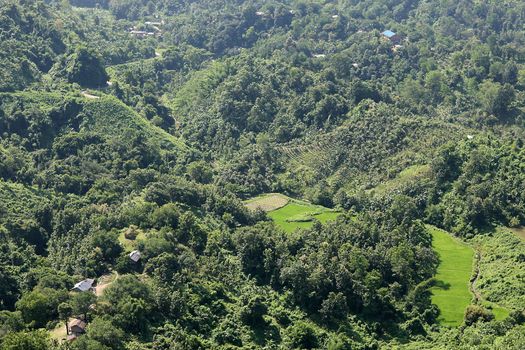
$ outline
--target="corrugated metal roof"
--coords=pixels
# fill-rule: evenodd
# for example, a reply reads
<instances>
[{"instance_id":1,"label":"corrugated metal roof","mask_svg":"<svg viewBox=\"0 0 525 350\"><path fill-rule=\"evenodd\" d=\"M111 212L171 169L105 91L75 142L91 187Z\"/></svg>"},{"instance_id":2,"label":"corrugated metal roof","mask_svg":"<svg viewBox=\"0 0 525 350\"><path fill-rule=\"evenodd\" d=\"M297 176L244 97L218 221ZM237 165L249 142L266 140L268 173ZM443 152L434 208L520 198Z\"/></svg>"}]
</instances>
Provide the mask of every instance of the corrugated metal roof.
<instances>
[{"instance_id":1,"label":"corrugated metal roof","mask_svg":"<svg viewBox=\"0 0 525 350\"><path fill-rule=\"evenodd\" d=\"M86 279L84 280L79 282L74 285L73 289L75 290L84 291L88 291L92 286L94 282L94 279Z\"/></svg>"},{"instance_id":2,"label":"corrugated metal roof","mask_svg":"<svg viewBox=\"0 0 525 350\"><path fill-rule=\"evenodd\" d=\"M134 261L135 262L136 262L140 259L141 255L141 253L137 250L132 251L129 255L130 259Z\"/></svg>"}]
</instances>

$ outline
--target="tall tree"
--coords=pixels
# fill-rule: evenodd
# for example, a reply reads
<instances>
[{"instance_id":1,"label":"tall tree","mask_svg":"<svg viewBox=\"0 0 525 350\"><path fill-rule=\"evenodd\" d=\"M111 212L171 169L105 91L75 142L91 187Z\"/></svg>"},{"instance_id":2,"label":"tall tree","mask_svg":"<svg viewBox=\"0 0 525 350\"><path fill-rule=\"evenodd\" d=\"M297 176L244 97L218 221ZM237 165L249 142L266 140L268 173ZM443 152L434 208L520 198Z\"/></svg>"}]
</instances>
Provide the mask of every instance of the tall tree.
<instances>
[{"instance_id":1,"label":"tall tree","mask_svg":"<svg viewBox=\"0 0 525 350\"><path fill-rule=\"evenodd\" d=\"M58 305L58 313L60 318L64 321L66 329L66 334L69 335L69 326L68 322L73 312L72 306L68 303L65 302Z\"/></svg>"}]
</instances>

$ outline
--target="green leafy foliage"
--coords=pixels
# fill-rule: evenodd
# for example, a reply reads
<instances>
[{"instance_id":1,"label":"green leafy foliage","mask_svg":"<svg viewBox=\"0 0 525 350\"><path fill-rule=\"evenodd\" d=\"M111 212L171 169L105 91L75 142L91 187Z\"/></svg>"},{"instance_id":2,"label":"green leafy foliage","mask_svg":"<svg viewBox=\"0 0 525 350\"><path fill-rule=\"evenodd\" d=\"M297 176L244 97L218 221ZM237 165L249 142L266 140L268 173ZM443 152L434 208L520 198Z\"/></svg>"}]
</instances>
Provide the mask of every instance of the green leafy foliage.
<instances>
[{"instance_id":1,"label":"green leafy foliage","mask_svg":"<svg viewBox=\"0 0 525 350\"><path fill-rule=\"evenodd\" d=\"M0 0L0 309L0 349L92 349L323 348L334 349L419 348L523 349L523 246L517 236L496 227L507 226L519 232L525 221L523 163L525 68L523 38L523 2L513 0L476 2L396 1L375 0L326 2L238 0L209 1L83 0L60 1ZM427 230L427 223L446 230L476 249L474 274L467 268L469 257L452 254L448 248L462 246L458 241L437 242L437 229ZM64 323L71 315L87 322L86 333L65 344ZM253 196L278 192L271 212L253 211ZM452 283L448 292L460 290L461 303L453 298L435 299L435 278ZM73 284L88 277L97 280L96 292L72 293ZM455 329L439 326L447 312L444 303L454 312ZM470 278L475 298L470 303L466 282ZM381 33L387 29L397 33L391 40ZM129 256L134 249L141 254L136 262Z\"/></svg>"},{"instance_id":2,"label":"green leafy foliage","mask_svg":"<svg viewBox=\"0 0 525 350\"><path fill-rule=\"evenodd\" d=\"M73 53L66 58L65 74L64 74L66 79L71 83L77 83L84 87L96 87L105 86L108 79L108 76L104 69L100 60L93 51L81 46Z\"/></svg>"}]
</instances>

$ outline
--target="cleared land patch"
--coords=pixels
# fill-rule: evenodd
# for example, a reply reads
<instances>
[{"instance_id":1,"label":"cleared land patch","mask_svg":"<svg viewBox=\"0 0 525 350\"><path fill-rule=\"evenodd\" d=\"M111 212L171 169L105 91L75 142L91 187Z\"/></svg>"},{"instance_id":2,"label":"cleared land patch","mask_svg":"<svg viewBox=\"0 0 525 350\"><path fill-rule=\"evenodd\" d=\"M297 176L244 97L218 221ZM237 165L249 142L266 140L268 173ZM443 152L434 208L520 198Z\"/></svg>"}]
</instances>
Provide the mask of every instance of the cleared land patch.
<instances>
[{"instance_id":1,"label":"cleared land patch","mask_svg":"<svg viewBox=\"0 0 525 350\"><path fill-rule=\"evenodd\" d=\"M90 93L86 91L82 91L81 94L85 97L89 99L98 99L101 97L99 96L98 96L91 94Z\"/></svg>"},{"instance_id":2,"label":"cleared land patch","mask_svg":"<svg viewBox=\"0 0 525 350\"><path fill-rule=\"evenodd\" d=\"M432 303L436 304L440 310L440 314L438 320L442 325L451 326L459 326L463 322L464 312L466 308L470 303L472 299L472 295L469 289L469 282L472 272L472 267L474 252L471 247L460 241L444 231L428 225L428 228L432 235L432 246L438 254L440 261L435 278L437 281L436 286L432 287Z\"/></svg>"},{"instance_id":3,"label":"cleared land patch","mask_svg":"<svg viewBox=\"0 0 525 350\"><path fill-rule=\"evenodd\" d=\"M400 188L404 188L411 185L415 181L419 181L423 178L428 176L430 168L428 165L414 165L407 168L402 171L394 178L390 180L380 184L373 189L374 193L379 194L384 194Z\"/></svg>"},{"instance_id":4,"label":"cleared land patch","mask_svg":"<svg viewBox=\"0 0 525 350\"><path fill-rule=\"evenodd\" d=\"M146 236L145 237L145 233L142 230L138 229L137 235L134 239L130 239L126 238L126 229L120 233L118 239L120 243L123 247L125 251L130 252L137 247L136 246L136 245L139 240L144 240Z\"/></svg>"},{"instance_id":5,"label":"cleared land patch","mask_svg":"<svg viewBox=\"0 0 525 350\"><path fill-rule=\"evenodd\" d=\"M285 206L279 209L269 212L268 216L275 221L277 225L287 232L292 232L299 228L307 229L313 225L315 219L323 223L324 223L330 220L335 220L340 213L329 209L325 207L305 202L293 200Z\"/></svg>"},{"instance_id":6,"label":"cleared land patch","mask_svg":"<svg viewBox=\"0 0 525 350\"><path fill-rule=\"evenodd\" d=\"M253 210L259 208L267 212L269 217L280 227L287 232L292 232L299 228L307 229L313 225L315 220L325 223L330 220L335 220L340 213L337 211L318 205L313 204L305 201L294 199L278 193L269 193L248 200L244 202L246 207Z\"/></svg>"},{"instance_id":7,"label":"cleared land patch","mask_svg":"<svg viewBox=\"0 0 525 350\"><path fill-rule=\"evenodd\" d=\"M245 205L248 209L253 210L260 209L267 212L281 208L287 205L290 200L289 198L283 195L275 193L270 193L272 194L267 194L256 197L245 202Z\"/></svg>"}]
</instances>

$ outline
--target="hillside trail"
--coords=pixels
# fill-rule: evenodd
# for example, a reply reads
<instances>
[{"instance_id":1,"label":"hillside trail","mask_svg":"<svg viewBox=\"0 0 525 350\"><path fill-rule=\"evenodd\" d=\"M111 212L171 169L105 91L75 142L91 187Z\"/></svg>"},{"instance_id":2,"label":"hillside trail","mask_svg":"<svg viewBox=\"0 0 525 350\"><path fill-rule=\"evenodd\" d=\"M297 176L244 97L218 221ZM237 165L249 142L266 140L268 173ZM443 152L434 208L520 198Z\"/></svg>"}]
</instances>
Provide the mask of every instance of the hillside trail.
<instances>
[{"instance_id":1,"label":"hillside trail","mask_svg":"<svg viewBox=\"0 0 525 350\"><path fill-rule=\"evenodd\" d=\"M475 268L474 275L470 280L470 289L474 296L476 303L482 302L483 298L481 294L478 290L476 286L476 284L479 278L480 272L480 262L482 258L482 254L481 249L479 246L475 246L477 247L474 247L476 253L475 256Z\"/></svg>"},{"instance_id":2,"label":"hillside trail","mask_svg":"<svg viewBox=\"0 0 525 350\"><path fill-rule=\"evenodd\" d=\"M475 258L475 268L474 275L470 281L470 289L474 296L476 304L480 304L484 302L491 304L503 309L507 309L507 308L495 302L489 301L483 297L482 293L478 290L476 285L479 279L480 275L480 263L483 257L482 249L479 245L474 247L476 253Z\"/></svg>"},{"instance_id":3,"label":"hillside trail","mask_svg":"<svg viewBox=\"0 0 525 350\"><path fill-rule=\"evenodd\" d=\"M101 276L100 281L95 288L95 294L98 298L99 297L103 294L103 291L119 278L119 273L115 271L110 275Z\"/></svg>"}]
</instances>

